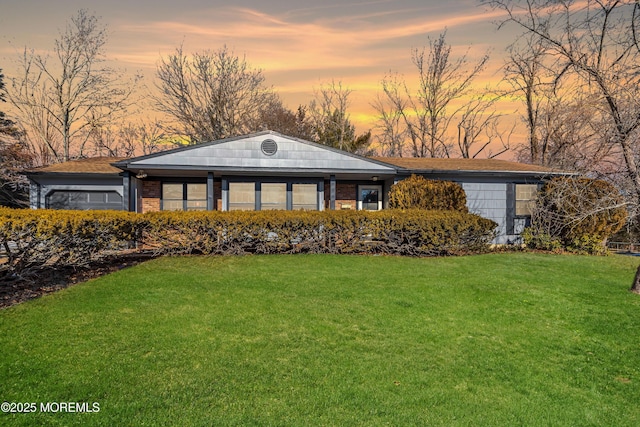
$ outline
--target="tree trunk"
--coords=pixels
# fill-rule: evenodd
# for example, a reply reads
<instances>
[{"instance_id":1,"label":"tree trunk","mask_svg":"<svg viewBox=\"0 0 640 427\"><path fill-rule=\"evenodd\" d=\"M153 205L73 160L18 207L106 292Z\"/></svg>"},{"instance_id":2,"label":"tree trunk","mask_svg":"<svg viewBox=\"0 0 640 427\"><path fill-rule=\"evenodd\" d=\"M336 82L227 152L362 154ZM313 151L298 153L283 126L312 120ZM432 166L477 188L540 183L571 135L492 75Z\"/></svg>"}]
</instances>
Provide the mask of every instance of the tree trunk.
<instances>
[{"instance_id":1,"label":"tree trunk","mask_svg":"<svg viewBox=\"0 0 640 427\"><path fill-rule=\"evenodd\" d=\"M630 290L632 292L637 293L635 294L640 294L640 266L639 266L636 272L632 286Z\"/></svg>"}]
</instances>

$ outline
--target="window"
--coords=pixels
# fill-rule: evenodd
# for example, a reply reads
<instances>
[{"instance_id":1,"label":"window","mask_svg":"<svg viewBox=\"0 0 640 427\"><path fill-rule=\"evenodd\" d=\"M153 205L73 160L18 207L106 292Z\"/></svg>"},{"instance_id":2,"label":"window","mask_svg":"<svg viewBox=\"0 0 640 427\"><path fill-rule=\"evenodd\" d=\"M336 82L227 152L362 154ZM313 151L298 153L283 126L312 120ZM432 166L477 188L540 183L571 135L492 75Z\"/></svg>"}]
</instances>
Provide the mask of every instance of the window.
<instances>
[{"instance_id":1,"label":"window","mask_svg":"<svg viewBox=\"0 0 640 427\"><path fill-rule=\"evenodd\" d=\"M261 183L261 210L287 210L287 183Z\"/></svg>"},{"instance_id":2,"label":"window","mask_svg":"<svg viewBox=\"0 0 640 427\"><path fill-rule=\"evenodd\" d=\"M292 210L298 210L302 209L307 210L318 210L317 191L317 184L292 184Z\"/></svg>"},{"instance_id":3,"label":"window","mask_svg":"<svg viewBox=\"0 0 640 427\"><path fill-rule=\"evenodd\" d=\"M230 182L229 185L228 198L229 210L255 210L255 182Z\"/></svg>"},{"instance_id":4,"label":"window","mask_svg":"<svg viewBox=\"0 0 640 427\"><path fill-rule=\"evenodd\" d=\"M170 211L187 210L207 210L207 188L205 183L163 183L162 188L162 209Z\"/></svg>"},{"instance_id":5,"label":"window","mask_svg":"<svg viewBox=\"0 0 640 427\"><path fill-rule=\"evenodd\" d=\"M382 210L382 186L359 186L358 203L358 210Z\"/></svg>"},{"instance_id":6,"label":"window","mask_svg":"<svg viewBox=\"0 0 640 427\"><path fill-rule=\"evenodd\" d=\"M46 206L50 209L97 210L122 210L123 197L115 191L77 191L57 190L46 196Z\"/></svg>"},{"instance_id":7,"label":"window","mask_svg":"<svg viewBox=\"0 0 640 427\"><path fill-rule=\"evenodd\" d=\"M516 184L515 189L515 215L518 216L531 216L531 215L538 189L538 186L535 184Z\"/></svg>"},{"instance_id":8,"label":"window","mask_svg":"<svg viewBox=\"0 0 640 427\"><path fill-rule=\"evenodd\" d=\"M264 210L319 210L319 181L302 183L286 182L272 182L267 178L249 182L241 182L227 181L226 199L225 206L226 210L253 210L257 209ZM225 193L223 184L223 194Z\"/></svg>"},{"instance_id":9,"label":"window","mask_svg":"<svg viewBox=\"0 0 640 427\"><path fill-rule=\"evenodd\" d=\"M198 210L207 210L207 188L206 184L194 183L187 183L187 211Z\"/></svg>"},{"instance_id":10,"label":"window","mask_svg":"<svg viewBox=\"0 0 640 427\"><path fill-rule=\"evenodd\" d=\"M170 211L179 210L183 210L183 183L163 183L162 190L163 199L162 200L162 209Z\"/></svg>"}]
</instances>

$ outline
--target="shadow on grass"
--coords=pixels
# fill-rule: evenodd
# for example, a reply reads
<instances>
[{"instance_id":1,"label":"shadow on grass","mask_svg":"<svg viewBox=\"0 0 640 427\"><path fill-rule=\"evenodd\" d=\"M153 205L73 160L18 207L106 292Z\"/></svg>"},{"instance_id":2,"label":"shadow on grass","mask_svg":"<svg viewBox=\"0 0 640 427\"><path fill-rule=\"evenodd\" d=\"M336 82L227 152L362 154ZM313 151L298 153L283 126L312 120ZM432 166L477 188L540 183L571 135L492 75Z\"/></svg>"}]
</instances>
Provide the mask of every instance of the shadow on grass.
<instances>
[{"instance_id":1,"label":"shadow on grass","mask_svg":"<svg viewBox=\"0 0 640 427\"><path fill-rule=\"evenodd\" d=\"M65 288L75 284L79 283L139 264L157 257L151 253L139 252L131 252L117 255L82 267L57 267L53 265L34 270L26 277L8 277L0 278L0 310Z\"/></svg>"}]
</instances>

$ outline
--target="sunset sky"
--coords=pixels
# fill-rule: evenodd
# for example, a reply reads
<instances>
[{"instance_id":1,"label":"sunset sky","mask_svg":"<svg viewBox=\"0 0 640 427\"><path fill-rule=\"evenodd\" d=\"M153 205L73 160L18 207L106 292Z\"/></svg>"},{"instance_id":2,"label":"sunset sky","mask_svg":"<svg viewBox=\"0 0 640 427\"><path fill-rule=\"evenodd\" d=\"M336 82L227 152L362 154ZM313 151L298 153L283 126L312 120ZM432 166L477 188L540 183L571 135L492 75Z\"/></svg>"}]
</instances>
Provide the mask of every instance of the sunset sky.
<instances>
[{"instance_id":1,"label":"sunset sky","mask_svg":"<svg viewBox=\"0 0 640 427\"><path fill-rule=\"evenodd\" d=\"M160 58L172 53L182 43L186 53L210 49L215 50L226 44L236 55L244 55L250 64L264 71L268 83L274 87L289 108L294 109L300 104L307 104L313 97L314 88L335 79L352 90L350 111L352 120L361 132L374 126L371 104L380 88L380 81L388 72L400 72L410 82L416 75L411 59L411 49L424 46L446 28L448 42L454 46L454 54L463 54L470 46L469 57L478 58L488 51L491 56L489 67L476 84L480 86L499 81L505 48L514 38L508 31L496 32L495 21L500 15L481 6L477 0L440 1L422 0L380 0L376 1L300 0L294 2L282 0L238 0L234 1L204 0L120 0L98 1L58 0L54 1L4 0L0 8L0 65L6 77L11 77L16 57L25 46L44 51L51 49L54 40L70 18L82 7L99 17L110 33L106 54L120 68L130 73L141 72L148 86L153 87L156 66Z\"/></svg>"}]
</instances>

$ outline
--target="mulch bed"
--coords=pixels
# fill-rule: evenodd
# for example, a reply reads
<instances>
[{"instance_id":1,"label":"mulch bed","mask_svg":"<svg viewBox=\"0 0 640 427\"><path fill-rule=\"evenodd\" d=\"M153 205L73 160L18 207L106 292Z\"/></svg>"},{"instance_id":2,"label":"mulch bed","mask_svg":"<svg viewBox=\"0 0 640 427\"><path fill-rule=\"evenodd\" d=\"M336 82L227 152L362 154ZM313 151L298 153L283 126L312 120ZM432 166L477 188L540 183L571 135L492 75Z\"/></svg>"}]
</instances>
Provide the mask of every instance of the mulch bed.
<instances>
[{"instance_id":1,"label":"mulch bed","mask_svg":"<svg viewBox=\"0 0 640 427\"><path fill-rule=\"evenodd\" d=\"M44 268L25 278L11 280L7 283L0 284L0 309L4 308L66 288L72 285L105 275L135 265L153 258L154 255L135 252L125 254L91 265L81 268Z\"/></svg>"}]
</instances>

